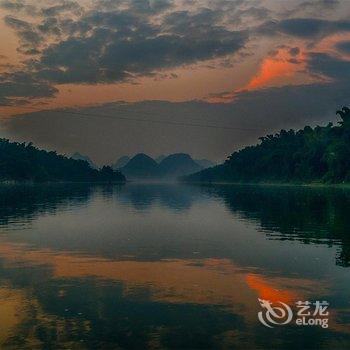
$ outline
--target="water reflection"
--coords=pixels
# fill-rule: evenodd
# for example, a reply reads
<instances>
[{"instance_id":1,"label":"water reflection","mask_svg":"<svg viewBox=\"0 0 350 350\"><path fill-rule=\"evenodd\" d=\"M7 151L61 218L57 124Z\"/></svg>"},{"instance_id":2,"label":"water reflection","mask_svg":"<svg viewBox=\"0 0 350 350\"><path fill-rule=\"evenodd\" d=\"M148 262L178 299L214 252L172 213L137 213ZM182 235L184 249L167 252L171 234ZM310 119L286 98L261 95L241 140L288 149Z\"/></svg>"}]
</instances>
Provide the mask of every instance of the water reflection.
<instances>
[{"instance_id":1,"label":"water reflection","mask_svg":"<svg viewBox=\"0 0 350 350\"><path fill-rule=\"evenodd\" d=\"M0 208L0 323L0 347L12 349L106 349L125 348L129 349L158 348L182 349L247 348L331 348L348 349L350 344L349 315L349 287L347 230L350 220L345 214L350 202L346 191L231 186L199 187L172 185L130 185L121 187L76 185L3 187ZM287 326L268 330L257 322L258 298L278 300L291 304L297 300L328 300L331 304L330 328Z\"/></svg>"},{"instance_id":2,"label":"water reflection","mask_svg":"<svg viewBox=\"0 0 350 350\"><path fill-rule=\"evenodd\" d=\"M350 263L350 190L346 189L322 188L288 187L262 186L215 186L203 188L209 193L222 198L226 206L233 212L238 213L250 221L257 221L270 239L289 240L297 240L305 244L322 243L330 246L334 244L342 246L336 258L337 264L348 267Z\"/></svg>"},{"instance_id":3,"label":"water reflection","mask_svg":"<svg viewBox=\"0 0 350 350\"><path fill-rule=\"evenodd\" d=\"M120 194L119 200L132 205L136 210L145 210L149 209L153 206L159 204L164 207L177 211L184 211L190 209L191 205L194 200L199 200L198 193L199 193L198 189L190 186L185 190L183 186L174 184L149 184L146 186L142 184L134 184L124 187Z\"/></svg>"},{"instance_id":4,"label":"water reflection","mask_svg":"<svg viewBox=\"0 0 350 350\"><path fill-rule=\"evenodd\" d=\"M92 193L93 187L82 184L62 184L40 185L19 184L15 185L3 185L0 185L0 225L4 226L9 223L13 224L18 221L19 223L28 222L43 213L50 213L54 214L58 209L64 209L65 206L69 205L73 207L86 203L89 199Z\"/></svg>"}]
</instances>

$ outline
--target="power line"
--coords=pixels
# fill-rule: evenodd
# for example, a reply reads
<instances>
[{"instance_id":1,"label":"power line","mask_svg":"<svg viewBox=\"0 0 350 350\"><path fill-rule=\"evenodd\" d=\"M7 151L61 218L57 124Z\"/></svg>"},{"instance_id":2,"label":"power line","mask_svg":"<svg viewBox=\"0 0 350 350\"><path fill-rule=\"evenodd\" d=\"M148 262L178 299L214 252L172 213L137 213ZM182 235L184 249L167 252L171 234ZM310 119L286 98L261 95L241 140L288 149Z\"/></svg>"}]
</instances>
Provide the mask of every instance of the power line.
<instances>
[{"instance_id":1,"label":"power line","mask_svg":"<svg viewBox=\"0 0 350 350\"><path fill-rule=\"evenodd\" d=\"M40 112L42 113L46 111L51 113L55 113L71 115L75 115L87 117L93 117L109 119L114 120L119 120L132 121L157 124L163 124L179 126L192 127L197 127L208 128L229 130L252 131L261 131L265 129L261 128L243 128L210 124L192 123L169 121L150 119L146 119L116 115L109 115L97 113L91 113L74 111L64 110L43 110L33 107L26 106L26 109L32 110L36 112ZM142 112L143 114L147 114L147 112ZM22 115L27 112L23 112Z\"/></svg>"}]
</instances>

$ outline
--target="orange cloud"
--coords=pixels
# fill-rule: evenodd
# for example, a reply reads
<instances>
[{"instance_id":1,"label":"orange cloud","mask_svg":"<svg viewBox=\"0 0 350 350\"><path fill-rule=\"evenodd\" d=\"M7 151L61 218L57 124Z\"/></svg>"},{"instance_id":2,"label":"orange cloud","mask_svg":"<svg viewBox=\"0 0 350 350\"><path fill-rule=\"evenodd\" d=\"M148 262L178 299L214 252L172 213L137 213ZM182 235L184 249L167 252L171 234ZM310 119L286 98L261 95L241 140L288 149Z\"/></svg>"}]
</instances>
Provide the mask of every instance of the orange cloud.
<instances>
[{"instance_id":1,"label":"orange cloud","mask_svg":"<svg viewBox=\"0 0 350 350\"><path fill-rule=\"evenodd\" d=\"M290 47L283 47L263 59L257 72L249 81L245 86L241 88L228 93L216 96L212 96L207 100L210 102L229 102L233 100L238 93L246 91L259 89L268 87L281 86L289 84L299 84L313 81L307 74L305 69L306 63L306 57L304 53L300 52L292 56L290 52Z\"/></svg>"},{"instance_id":2,"label":"orange cloud","mask_svg":"<svg viewBox=\"0 0 350 350\"><path fill-rule=\"evenodd\" d=\"M289 61L272 58L266 58L263 62L260 69L259 73L254 77L251 80L246 87L247 90L251 90L255 89L260 88L273 83L277 83L281 82L281 78L289 77L295 74L298 68L295 64L287 62Z\"/></svg>"},{"instance_id":3,"label":"orange cloud","mask_svg":"<svg viewBox=\"0 0 350 350\"><path fill-rule=\"evenodd\" d=\"M326 37L315 46L314 51L327 53L340 56L343 59L348 59L350 55L343 52L340 53L336 48L336 44L343 41L350 41L350 37L349 33L336 33L336 34Z\"/></svg>"},{"instance_id":4,"label":"orange cloud","mask_svg":"<svg viewBox=\"0 0 350 350\"><path fill-rule=\"evenodd\" d=\"M268 86L274 86L284 84L286 84L286 80L287 78L289 83L293 83L293 79L298 75L305 66L305 55L301 52L294 55L290 55L290 48L281 48L274 54L269 56L264 59L257 74L250 80L245 89L249 90L256 89Z\"/></svg>"}]
</instances>

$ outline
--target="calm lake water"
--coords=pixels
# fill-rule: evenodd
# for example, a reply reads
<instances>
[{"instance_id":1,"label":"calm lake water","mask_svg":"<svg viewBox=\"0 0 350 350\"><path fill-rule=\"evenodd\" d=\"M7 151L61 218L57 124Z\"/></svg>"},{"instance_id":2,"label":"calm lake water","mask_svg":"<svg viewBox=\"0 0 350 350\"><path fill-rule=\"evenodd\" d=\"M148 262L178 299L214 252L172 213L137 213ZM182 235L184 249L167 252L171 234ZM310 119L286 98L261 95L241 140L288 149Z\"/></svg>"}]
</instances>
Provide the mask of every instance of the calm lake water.
<instances>
[{"instance_id":1,"label":"calm lake water","mask_svg":"<svg viewBox=\"0 0 350 350\"><path fill-rule=\"evenodd\" d=\"M226 186L199 187L180 185L150 184L146 185L128 184L124 186L94 186L82 185L0 186L0 349L315 349L350 349L350 191L338 189L317 189L296 187ZM298 301L325 301L329 304L328 327L295 324ZM293 319L285 325L268 324L274 328L265 327L258 319L258 313L263 310L258 298L288 305L293 313Z\"/></svg>"}]
</instances>

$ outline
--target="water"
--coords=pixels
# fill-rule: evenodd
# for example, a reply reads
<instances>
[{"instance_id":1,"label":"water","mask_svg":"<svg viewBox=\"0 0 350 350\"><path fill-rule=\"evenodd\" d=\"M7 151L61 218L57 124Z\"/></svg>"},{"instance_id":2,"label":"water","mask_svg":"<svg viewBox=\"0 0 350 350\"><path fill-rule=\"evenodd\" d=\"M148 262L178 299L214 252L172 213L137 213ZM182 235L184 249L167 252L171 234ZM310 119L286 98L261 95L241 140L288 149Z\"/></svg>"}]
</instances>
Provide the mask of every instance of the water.
<instances>
[{"instance_id":1,"label":"water","mask_svg":"<svg viewBox=\"0 0 350 350\"><path fill-rule=\"evenodd\" d=\"M0 349L288 349L350 349L350 191L337 189L315 189L285 187L223 186L141 185L130 184L123 186L94 186L82 185L0 186ZM329 301L329 327L313 326L296 326L295 321L295 301ZM258 298L288 304L294 313L291 323L268 328L258 321L258 312L262 310Z\"/></svg>"}]
</instances>

